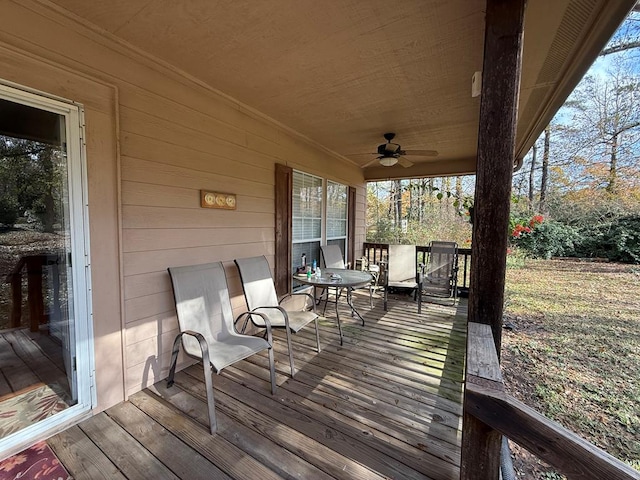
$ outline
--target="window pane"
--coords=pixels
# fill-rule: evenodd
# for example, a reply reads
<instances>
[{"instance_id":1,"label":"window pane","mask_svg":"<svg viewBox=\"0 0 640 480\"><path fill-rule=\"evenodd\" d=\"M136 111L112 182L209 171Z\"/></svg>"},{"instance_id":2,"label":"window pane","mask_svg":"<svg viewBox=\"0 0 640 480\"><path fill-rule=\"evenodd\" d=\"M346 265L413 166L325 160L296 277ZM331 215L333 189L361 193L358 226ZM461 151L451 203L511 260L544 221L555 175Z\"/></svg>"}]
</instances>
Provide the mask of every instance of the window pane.
<instances>
[{"instance_id":1,"label":"window pane","mask_svg":"<svg viewBox=\"0 0 640 480\"><path fill-rule=\"evenodd\" d=\"M320 244L322 233L323 187L323 182L321 178L300 172L293 171L293 182L292 235L293 239L292 252L292 269L293 273L301 264L301 255L305 253L308 266L312 264L314 259L320 261ZM298 286L297 282L293 281L294 288Z\"/></svg>"},{"instance_id":2,"label":"window pane","mask_svg":"<svg viewBox=\"0 0 640 480\"><path fill-rule=\"evenodd\" d=\"M292 211L293 215L293 237L294 241L313 239L319 239L321 236L322 222L322 179L317 177L300 172L293 171L293 197L292 201L293 205Z\"/></svg>"},{"instance_id":3,"label":"window pane","mask_svg":"<svg viewBox=\"0 0 640 480\"><path fill-rule=\"evenodd\" d=\"M327 238L346 236L347 209L348 187L338 183L329 181L327 184Z\"/></svg>"},{"instance_id":4,"label":"window pane","mask_svg":"<svg viewBox=\"0 0 640 480\"><path fill-rule=\"evenodd\" d=\"M337 245L340 247L342 254L343 259L345 259L346 241L346 239L335 239L333 240L328 240L327 243L329 245Z\"/></svg>"},{"instance_id":5,"label":"window pane","mask_svg":"<svg viewBox=\"0 0 640 480\"><path fill-rule=\"evenodd\" d=\"M314 258L318 262L320 262L320 241L316 241L314 242L294 243L292 246L292 272L296 273L297 268L301 266L301 255L305 253L307 265L312 266ZM302 286L302 284L293 280L293 289Z\"/></svg>"}]
</instances>

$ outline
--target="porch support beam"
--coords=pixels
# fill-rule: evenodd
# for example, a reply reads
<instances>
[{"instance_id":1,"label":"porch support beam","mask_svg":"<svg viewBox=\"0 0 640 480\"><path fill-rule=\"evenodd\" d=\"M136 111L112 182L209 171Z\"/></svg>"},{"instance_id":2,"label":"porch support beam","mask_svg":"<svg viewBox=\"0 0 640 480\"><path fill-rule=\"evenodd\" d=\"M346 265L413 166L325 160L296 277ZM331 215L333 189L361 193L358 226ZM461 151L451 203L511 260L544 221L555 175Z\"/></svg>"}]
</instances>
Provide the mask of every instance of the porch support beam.
<instances>
[{"instance_id":1,"label":"porch support beam","mask_svg":"<svg viewBox=\"0 0 640 480\"><path fill-rule=\"evenodd\" d=\"M496 352L500 356L506 265L507 238L516 135L517 110L521 70L522 37L525 0L486 0L485 43L478 139L478 153L473 220L472 263L470 275L469 324L478 323L490 325ZM500 473L500 451L501 437L497 432L478 421L466 410L463 421L462 453L460 478L464 480L498 480ZM475 333L470 330L467 335L471 336Z\"/></svg>"},{"instance_id":2,"label":"porch support beam","mask_svg":"<svg viewBox=\"0 0 640 480\"><path fill-rule=\"evenodd\" d=\"M472 261L470 280L469 322L485 323L491 325L497 351L500 355L506 264L507 237L516 134L516 123L521 67L521 54L524 8L525 0L487 0L484 55L478 141L478 151L473 222Z\"/></svg>"}]
</instances>

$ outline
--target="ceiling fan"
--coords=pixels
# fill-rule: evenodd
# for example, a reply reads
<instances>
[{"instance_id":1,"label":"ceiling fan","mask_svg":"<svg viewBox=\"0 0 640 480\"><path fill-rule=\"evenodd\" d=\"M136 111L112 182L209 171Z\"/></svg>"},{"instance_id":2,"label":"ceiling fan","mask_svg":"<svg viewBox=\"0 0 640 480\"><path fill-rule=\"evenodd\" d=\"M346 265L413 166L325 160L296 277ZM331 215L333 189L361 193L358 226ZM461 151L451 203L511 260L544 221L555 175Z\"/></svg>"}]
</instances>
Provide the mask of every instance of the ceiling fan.
<instances>
[{"instance_id":1,"label":"ceiling fan","mask_svg":"<svg viewBox=\"0 0 640 480\"><path fill-rule=\"evenodd\" d=\"M412 166L414 163L406 159L405 156L437 156L438 152L434 150L403 150L400 144L392 143L392 141L395 137L395 133L386 133L383 135L387 142L377 146L377 158L364 165L363 168L367 167L377 161L381 165L387 167L398 164L406 168Z\"/></svg>"}]
</instances>

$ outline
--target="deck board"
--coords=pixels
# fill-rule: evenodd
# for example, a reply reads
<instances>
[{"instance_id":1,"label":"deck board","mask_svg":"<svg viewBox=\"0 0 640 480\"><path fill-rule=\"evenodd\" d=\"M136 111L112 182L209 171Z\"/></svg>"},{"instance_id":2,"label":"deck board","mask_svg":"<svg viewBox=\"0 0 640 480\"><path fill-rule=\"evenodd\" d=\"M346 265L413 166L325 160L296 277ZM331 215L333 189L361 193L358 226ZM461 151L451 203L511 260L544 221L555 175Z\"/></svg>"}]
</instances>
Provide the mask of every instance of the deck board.
<instances>
[{"instance_id":1,"label":"deck board","mask_svg":"<svg viewBox=\"0 0 640 480\"><path fill-rule=\"evenodd\" d=\"M292 336L297 375L291 379L284 331L274 330L274 347L278 388L274 396L270 392L267 354L263 352L231 366L213 377L219 433L209 436L203 369L199 363L177 373L174 387L168 388L162 382L132 396L130 400L90 419L71 432L94 444L90 454L113 466L126 478L138 478L135 469L127 470L134 457L138 466L147 464L178 478L201 478L204 471L212 478L380 479L385 478L453 480L459 477L463 374L466 328L466 304L455 307L423 303L423 314L416 314L416 305L409 301L389 301L390 312L383 312L380 301L370 310L367 295L355 295L356 304L365 318L365 327L341 309L345 339L341 347L332 311L320 323L321 353L315 352L315 334L311 326ZM85 460L69 455L68 449L62 449L61 460L76 478L104 478L87 470ZM64 441L64 433L49 440L57 453ZM127 441L105 442L106 431ZM104 428L95 428L100 421Z\"/></svg>"},{"instance_id":2,"label":"deck board","mask_svg":"<svg viewBox=\"0 0 640 480\"><path fill-rule=\"evenodd\" d=\"M114 464L109 459L106 455L78 426L74 426L49 439L47 442L59 459L69 471L72 471L74 478L79 479L83 478L97 480L118 480L126 478Z\"/></svg>"},{"instance_id":3,"label":"deck board","mask_svg":"<svg viewBox=\"0 0 640 480\"><path fill-rule=\"evenodd\" d=\"M123 428L121 427L105 413L101 413L79 424L81 429L104 453L129 480L143 480L147 478L158 478L175 479L180 478L175 475L150 452ZM77 476L75 472L71 472L73 477Z\"/></svg>"},{"instance_id":4,"label":"deck board","mask_svg":"<svg viewBox=\"0 0 640 480\"><path fill-rule=\"evenodd\" d=\"M3 336L0 336L0 370L6 379L7 382L13 392L19 392L29 387L40 383L39 379L15 350L13 344Z\"/></svg>"},{"instance_id":5,"label":"deck board","mask_svg":"<svg viewBox=\"0 0 640 480\"><path fill-rule=\"evenodd\" d=\"M231 443L247 454L244 459L252 457L284 478L310 478L322 480L333 478L288 450L280 447L268 438L236 421L221 411L216 411L216 416L218 427L217 435ZM208 426L208 414L205 401L192 395L186 391L176 388L167 388L163 381L146 390L134 395L131 399L132 403L146 411L143 404L146 398L160 398L175 407L183 419L183 412L188 412L191 420L199 423L204 426ZM208 429L203 434L209 436Z\"/></svg>"}]
</instances>

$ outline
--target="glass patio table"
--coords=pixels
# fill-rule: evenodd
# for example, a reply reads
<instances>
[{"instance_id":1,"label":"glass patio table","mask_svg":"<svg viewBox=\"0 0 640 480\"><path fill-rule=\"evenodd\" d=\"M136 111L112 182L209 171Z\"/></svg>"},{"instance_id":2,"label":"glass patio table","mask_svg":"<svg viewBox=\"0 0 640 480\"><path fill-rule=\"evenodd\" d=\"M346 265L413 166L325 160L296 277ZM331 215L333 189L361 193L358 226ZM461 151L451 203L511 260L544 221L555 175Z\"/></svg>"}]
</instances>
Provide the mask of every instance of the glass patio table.
<instances>
[{"instance_id":1,"label":"glass patio table","mask_svg":"<svg viewBox=\"0 0 640 480\"><path fill-rule=\"evenodd\" d=\"M369 273L364 271L344 269L335 269L327 268L321 270L321 276L315 276L313 273L310 278L303 274L294 274L294 279L301 283L315 287L326 289L336 288L336 295L335 310L340 336L340 344L343 345L343 336L338 308L338 301L340 297L339 290L346 289L347 293L345 297L347 303L351 310L352 315L356 315L361 321L364 327L364 319L354 307L352 301L352 289L367 286L373 281L373 276ZM316 300L316 290L314 287L313 291L314 303Z\"/></svg>"}]
</instances>

